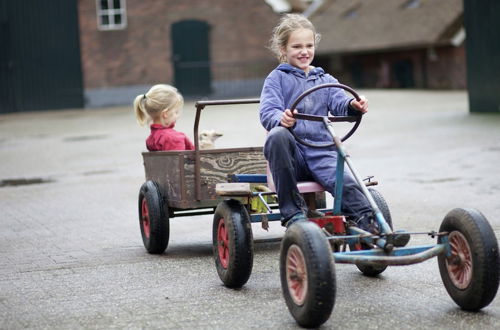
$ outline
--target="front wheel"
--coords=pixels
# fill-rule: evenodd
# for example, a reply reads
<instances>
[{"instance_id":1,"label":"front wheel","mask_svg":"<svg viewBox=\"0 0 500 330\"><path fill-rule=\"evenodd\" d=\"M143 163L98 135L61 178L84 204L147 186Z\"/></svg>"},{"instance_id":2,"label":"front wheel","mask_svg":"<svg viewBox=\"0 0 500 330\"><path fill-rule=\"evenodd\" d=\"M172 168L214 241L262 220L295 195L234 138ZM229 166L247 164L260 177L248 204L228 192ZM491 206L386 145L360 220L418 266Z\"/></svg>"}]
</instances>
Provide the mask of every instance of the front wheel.
<instances>
[{"instance_id":1,"label":"front wheel","mask_svg":"<svg viewBox=\"0 0 500 330\"><path fill-rule=\"evenodd\" d=\"M457 208L449 212L445 217L440 228L440 232L448 232L449 255L438 255L438 263L441 277L446 289L451 297L463 310L476 311L488 305L494 298L497 292L499 284L500 263L497 239L492 228L485 217L478 210Z\"/></svg>"},{"instance_id":2,"label":"front wheel","mask_svg":"<svg viewBox=\"0 0 500 330\"><path fill-rule=\"evenodd\" d=\"M280 258L280 276L282 289L286 304L290 312L298 324L304 327L317 327L327 321L334 307L336 291L335 268L332 251L324 234L316 224L304 221L292 225L287 229L281 245Z\"/></svg>"},{"instance_id":3,"label":"front wheel","mask_svg":"<svg viewBox=\"0 0 500 330\"><path fill-rule=\"evenodd\" d=\"M218 275L226 287L237 288L242 286L249 280L253 265L253 239L249 214L245 208L239 201L233 200L227 200L220 203L217 207L214 214L213 229L213 254Z\"/></svg>"}]
</instances>

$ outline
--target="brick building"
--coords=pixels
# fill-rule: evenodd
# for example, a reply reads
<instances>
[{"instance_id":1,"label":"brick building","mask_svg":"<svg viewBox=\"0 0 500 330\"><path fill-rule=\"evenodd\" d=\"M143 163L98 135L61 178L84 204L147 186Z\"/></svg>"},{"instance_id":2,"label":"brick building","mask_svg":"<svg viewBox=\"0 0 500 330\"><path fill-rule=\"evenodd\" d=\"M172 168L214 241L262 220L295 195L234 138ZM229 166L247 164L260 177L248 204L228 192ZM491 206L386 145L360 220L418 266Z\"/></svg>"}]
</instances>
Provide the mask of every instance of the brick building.
<instances>
[{"instance_id":1,"label":"brick building","mask_svg":"<svg viewBox=\"0 0 500 330\"><path fill-rule=\"evenodd\" d=\"M400 88L462 89L466 87L465 34L463 24L463 0L456 0L324 0L319 8L311 12L309 17L323 37L317 51L317 63L340 78L346 83L357 87Z\"/></svg>"},{"instance_id":2,"label":"brick building","mask_svg":"<svg viewBox=\"0 0 500 330\"><path fill-rule=\"evenodd\" d=\"M220 0L216 1L194 0L50 0L0 0L0 113L49 109L89 107L130 103L131 98L158 82L175 84L187 98L221 98L258 96L264 78L277 63L266 47L272 30L279 18L269 3L288 4L284 11L305 11L323 37L316 54L315 65L320 65L346 83L355 87L408 88L466 88L466 76L462 0L272 0Z\"/></svg>"},{"instance_id":3,"label":"brick building","mask_svg":"<svg viewBox=\"0 0 500 330\"><path fill-rule=\"evenodd\" d=\"M25 0L0 0L0 113L50 109L91 107L108 105L129 104L134 96L157 83L175 84L187 98L258 96L264 77L277 64L266 45L279 16L266 1L230 0L207 1L203 0Z\"/></svg>"},{"instance_id":4,"label":"brick building","mask_svg":"<svg viewBox=\"0 0 500 330\"><path fill-rule=\"evenodd\" d=\"M131 96L143 92L152 84L161 82L174 84L188 97L211 97L256 96L262 85L263 79L276 63L266 46L272 30L279 16L265 1L231 0L206 1L202 0L114 0L78 0L82 72L87 106L95 106L129 101Z\"/></svg>"}]
</instances>

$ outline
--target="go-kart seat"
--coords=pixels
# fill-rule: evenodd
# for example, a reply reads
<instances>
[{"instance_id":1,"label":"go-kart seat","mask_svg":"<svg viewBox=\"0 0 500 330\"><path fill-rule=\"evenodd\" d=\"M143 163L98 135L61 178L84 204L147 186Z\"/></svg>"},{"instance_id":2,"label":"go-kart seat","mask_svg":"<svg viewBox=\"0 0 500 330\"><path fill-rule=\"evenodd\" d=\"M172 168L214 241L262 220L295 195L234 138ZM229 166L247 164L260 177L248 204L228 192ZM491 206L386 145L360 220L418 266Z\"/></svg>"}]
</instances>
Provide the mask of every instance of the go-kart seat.
<instances>
[{"instance_id":1,"label":"go-kart seat","mask_svg":"<svg viewBox=\"0 0 500 330\"><path fill-rule=\"evenodd\" d=\"M304 194L307 193L323 192L327 190L323 187L323 186L316 182L312 181L301 181L297 182L297 187L300 193ZM269 165L267 165L266 169L267 183L268 187L272 192L276 192L276 190L272 176L270 170Z\"/></svg>"},{"instance_id":2,"label":"go-kart seat","mask_svg":"<svg viewBox=\"0 0 500 330\"><path fill-rule=\"evenodd\" d=\"M309 210L313 211L316 210L316 193L322 193L326 191L324 187L318 183L313 181L297 181L297 187L299 191L303 196L307 206ZM270 170L269 165L266 166L267 186L272 192L276 192L276 190L272 176Z\"/></svg>"}]
</instances>

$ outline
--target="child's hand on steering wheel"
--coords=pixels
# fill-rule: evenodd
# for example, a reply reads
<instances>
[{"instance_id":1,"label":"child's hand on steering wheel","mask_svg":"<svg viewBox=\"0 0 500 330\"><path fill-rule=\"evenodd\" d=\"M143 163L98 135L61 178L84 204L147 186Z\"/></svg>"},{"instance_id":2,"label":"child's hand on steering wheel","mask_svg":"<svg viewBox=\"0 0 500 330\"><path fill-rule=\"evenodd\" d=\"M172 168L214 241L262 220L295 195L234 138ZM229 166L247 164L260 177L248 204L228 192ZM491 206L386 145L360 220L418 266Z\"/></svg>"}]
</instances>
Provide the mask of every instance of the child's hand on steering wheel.
<instances>
[{"instance_id":1,"label":"child's hand on steering wheel","mask_svg":"<svg viewBox=\"0 0 500 330\"><path fill-rule=\"evenodd\" d=\"M368 112L368 101L365 96L361 95L360 98L359 102L355 99L353 99L350 103L351 107L363 113L363 114L367 112Z\"/></svg>"},{"instance_id":2,"label":"child's hand on steering wheel","mask_svg":"<svg viewBox=\"0 0 500 330\"><path fill-rule=\"evenodd\" d=\"M286 109L283 113L280 123L280 125L284 127L289 128L294 126L296 122L296 120L293 116L292 111L291 113L290 109ZM294 109L294 113L298 113L298 111Z\"/></svg>"}]
</instances>

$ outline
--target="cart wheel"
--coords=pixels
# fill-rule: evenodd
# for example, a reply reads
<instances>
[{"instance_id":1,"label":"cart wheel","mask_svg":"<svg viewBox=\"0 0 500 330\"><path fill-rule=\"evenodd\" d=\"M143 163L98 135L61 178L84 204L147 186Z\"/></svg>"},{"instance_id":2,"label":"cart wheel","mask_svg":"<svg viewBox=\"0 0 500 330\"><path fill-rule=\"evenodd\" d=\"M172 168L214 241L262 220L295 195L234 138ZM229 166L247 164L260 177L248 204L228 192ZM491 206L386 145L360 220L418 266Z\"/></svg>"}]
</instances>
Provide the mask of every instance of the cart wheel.
<instances>
[{"instance_id":1,"label":"cart wheel","mask_svg":"<svg viewBox=\"0 0 500 330\"><path fill-rule=\"evenodd\" d=\"M164 252L167 247L169 239L169 219L167 206L164 201L161 195L157 184L152 181L146 181L141 187L138 200L139 220L143 243L147 251L152 254L160 254Z\"/></svg>"},{"instance_id":2,"label":"cart wheel","mask_svg":"<svg viewBox=\"0 0 500 330\"><path fill-rule=\"evenodd\" d=\"M329 244L321 230L316 224L304 221L294 224L288 228L282 241L280 255L280 271L281 285L286 304L291 314L298 324L304 327L317 327L327 321L334 307L336 291L335 270L333 255Z\"/></svg>"},{"instance_id":3,"label":"cart wheel","mask_svg":"<svg viewBox=\"0 0 500 330\"><path fill-rule=\"evenodd\" d=\"M213 229L213 250L216 268L219 276L226 287L237 288L243 286L248 280L252 271L253 261L253 239L250 218L246 209L239 201L233 200L227 200L218 204L214 214Z\"/></svg>"},{"instance_id":4,"label":"cart wheel","mask_svg":"<svg viewBox=\"0 0 500 330\"><path fill-rule=\"evenodd\" d=\"M498 290L500 262L497 240L492 228L485 217L478 211L474 209L465 209L457 208L449 212L445 217L440 228L440 232L447 232L451 255L447 257L442 254L438 256L440 274L446 289L451 297L463 310L476 311L488 305L494 298Z\"/></svg>"},{"instance_id":5,"label":"cart wheel","mask_svg":"<svg viewBox=\"0 0 500 330\"><path fill-rule=\"evenodd\" d=\"M391 229L393 229L392 220L389 208L384 198L381 193L377 190L372 188L368 188L369 191L375 202L380 210L386 221ZM377 266L357 264L358 269L365 275L373 277L378 275L385 271L388 265ZM356 249L360 249L359 245Z\"/></svg>"}]
</instances>

